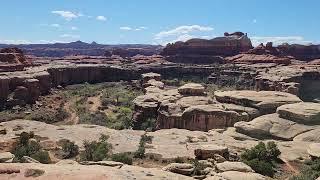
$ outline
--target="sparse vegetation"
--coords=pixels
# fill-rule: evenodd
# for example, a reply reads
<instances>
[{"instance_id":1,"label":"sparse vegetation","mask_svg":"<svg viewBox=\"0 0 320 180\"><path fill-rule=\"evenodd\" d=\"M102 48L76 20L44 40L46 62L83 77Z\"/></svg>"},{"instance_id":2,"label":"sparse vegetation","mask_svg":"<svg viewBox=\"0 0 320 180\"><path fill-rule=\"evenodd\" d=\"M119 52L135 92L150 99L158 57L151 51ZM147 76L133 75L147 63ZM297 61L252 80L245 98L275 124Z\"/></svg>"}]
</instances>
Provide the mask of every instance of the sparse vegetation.
<instances>
[{"instance_id":1,"label":"sparse vegetation","mask_svg":"<svg viewBox=\"0 0 320 180\"><path fill-rule=\"evenodd\" d=\"M301 171L299 175L295 176L289 179L292 180L316 180L319 176L320 178L320 157L319 159L311 160L306 161L304 166Z\"/></svg>"},{"instance_id":2,"label":"sparse vegetation","mask_svg":"<svg viewBox=\"0 0 320 180\"><path fill-rule=\"evenodd\" d=\"M109 154L110 154L112 149L112 145L106 141L109 139L109 136L103 135L102 134L98 141L91 141L93 142L84 141L84 149L85 149L80 155L81 162L82 161L101 161L104 159L108 158Z\"/></svg>"},{"instance_id":3,"label":"sparse vegetation","mask_svg":"<svg viewBox=\"0 0 320 180\"><path fill-rule=\"evenodd\" d=\"M62 140L62 144L63 158L65 159L72 158L78 155L79 153L79 148L75 143L70 141L71 140L64 139L66 140Z\"/></svg>"},{"instance_id":4,"label":"sparse vegetation","mask_svg":"<svg viewBox=\"0 0 320 180\"><path fill-rule=\"evenodd\" d=\"M154 131L156 128L156 119L154 118L148 118L147 120L142 123L140 128L137 129L141 130L150 131Z\"/></svg>"},{"instance_id":5,"label":"sparse vegetation","mask_svg":"<svg viewBox=\"0 0 320 180\"><path fill-rule=\"evenodd\" d=\"M131 154L129 153L120 153L116 154L113 154L111 157L111 159L112 161L121 162L125 164L132 165L133 163L133 158Z\"/></svg>"},{"instance_id":6,"label":"sparse vegetation","mask_svg":"<svg viewBox=\"0 0 320 180\"><path fill-rule=\"evenodd\" d=\"M206 167L202 165L204 164L200 163L196 158L195 161L194 159L192 163L194 167L193 175L196 175L194 176L198 175L202 175L202 173L201 173L205 168Z\"/></svg>"},{"instance_id":7,"label":"sparse vegetation","mask_svg":"<svg viewBox=\"0 0 320 180\"><path fill-rule=\"evenodd\" d=\"M33 140L34 136L33 132L28 133L26 132L22 132L19 137L17 144L14 148L12 152L15 156L15 161L20 162L23 156L28 156L42 163L49 164L47 163L51 163L51 160L47 151L42 150L40 145L34 138Z\"/></svg>"},{"instance_id":8,"label":"sparse vegetation","mask_svg":"<svg viewBox=\"0 0 320 180\"><path fill-rule=\"evenodd\" d=\"M100 125L119 130L124 129L128 129L132 127L132 120L133 102L134 98L143 93L140 91L135 89L129 85L121 83L102 83L104 84L92 85L88 84L76 86L77 87L70 88L65 92L65 96L71 98L78 98L75 102L72 107L75 111L78 116L81 123ZM96 112L91 112L88 106L88 97L97 96L99 95L101 101L101 105Z\"/></svg>"},{"instance_id":9,"label":"sparse vegetation","mask_svg":"<svg viewBox=\"0 0 320 180\"><path fill-rule=\"evenodd\" d=\"M67 118L68 118L69 115L63 107L63 103L61 103L58 109L55 111L50 110L46 109L40 109L33 112L28 116L26 118L31 120L43 122L48 123L53 123L57 122L62 121Z\"/></svg>"},{"instance_id":10,"label":"sparse vegetation","mask_svg":"<svg viewBox=\"0 0 320 180\"><path fill-rule=\"evenodd\" d=\"M259 144L249 150L247 150L243 153L241 155L241 160L252 168L255 172L268 176L273 177L274 173L274 169L277 161L279 160L278 158L281 153L277 146L274 142L268 142L267 145L263 142L259 142Z\"/></svg>"},{"instance_id":11,"label":"sparse vegetation","mask_svg":"<svg viewBox=\"0 0 320 180\"><path fill-rule=\"evenodd\" d=\"M150 136L147 136L145 133L143 136L142 134L140 141L138 149L134 154L135 159L136 158L140 158L141 159L145 157L145 147L146 143L150 143L148 144L152 143L152 138L154 137Z\"/></svg>"}]
</instances>

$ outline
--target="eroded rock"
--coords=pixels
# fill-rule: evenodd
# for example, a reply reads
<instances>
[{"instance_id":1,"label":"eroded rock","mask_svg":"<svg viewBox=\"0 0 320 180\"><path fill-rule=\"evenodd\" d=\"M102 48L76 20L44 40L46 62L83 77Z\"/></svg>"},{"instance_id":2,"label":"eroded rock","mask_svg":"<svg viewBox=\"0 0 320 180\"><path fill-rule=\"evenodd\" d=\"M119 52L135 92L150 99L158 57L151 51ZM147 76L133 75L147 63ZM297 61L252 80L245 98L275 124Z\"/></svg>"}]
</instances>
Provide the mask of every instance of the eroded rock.
<instances>
[{"instance_id":1,"label":"eroded rock","mask_svg":"<svg viewBox=\"0 0 320 180\"><path fill-rule=\"evenodd\" d=\"M303 124L310 124L308 125L315 124L320 124L320 104L318 103L304 102L300 102L302 103L289 104L278 107L277 112L280 116L280 117Z\"/></svg>"}]
</instances>

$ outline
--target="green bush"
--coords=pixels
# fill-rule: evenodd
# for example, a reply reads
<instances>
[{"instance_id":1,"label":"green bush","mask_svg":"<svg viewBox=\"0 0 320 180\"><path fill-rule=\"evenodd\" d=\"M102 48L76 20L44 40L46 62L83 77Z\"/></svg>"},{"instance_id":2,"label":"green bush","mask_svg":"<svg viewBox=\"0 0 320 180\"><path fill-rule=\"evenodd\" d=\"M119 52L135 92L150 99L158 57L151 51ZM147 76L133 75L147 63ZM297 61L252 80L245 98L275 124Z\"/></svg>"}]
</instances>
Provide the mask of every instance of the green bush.
<instances>
[{"instance_id":1,"label":"green bush","mask_svg":"<svg viewBox=\"0 0 320 180\"><path fill-rule=\"evenodd\" d=\"M294 176L289 180L316 180L319 176L320 178L320 159L316 159L312 161L307 161L306 160L305 165L302 169L300 174L296 176Z\"/></svg>"},{"instance_id":2,"label":"green bush","mask_svg":"<svg viewBox=\"0 0 320 180\"><path fill-rule=\"evenodd\" d=\"M100 141L91 141L93 142L84 141L84 149L85 149L80 155L81 160L84 161L101 161L106 158L107 158L112 148L112 145L107 142L107 141L109 137L102 134L99 140Z\"/></svg>"},{"instance_id":3,"label":"green bush","mask_svg":"<svg viewBox=\"0 0 320 180\"><path fill-rule=\"evenodd\" d=\"M141 130L150 131L154 131L156 128L156 119L154 118L149 118L144 122L142 123L140 128L137 129Z\"/></svg>"},{"instance_id":4,"label":"green bush","mask_svg":"<svg viewBox=\"0 0 320 180\"><path fill-rule=\"evenodd\" d=\"M205 167L202 163L198 163L200 162L196 159L195 160L194 159L192 163L194 167L193 174L194 175L202 175L201 170L202 172L205 168Z\"/></svg>"},{"instance_id":5,"label":"green bush","mask_svg":"<svg viewBox=\"0 0 320 180\"><path fill-rule=\"evenodd\" d=\"M153 138L152 136L148 136L145 134L143 135L142 135L140 140L138 150L134 153L134 157L136 158L140 158L141 159L145 157L145 144L148 143L152 143L152 138Z\"/></svg>"},{"instance_id":6,"label":"green bush","mask_svg":"<svg viewBox=\"0 0 320 180\"><path fill-rule=\"evenodd\" d=\"M274 175L274 171L272 163L266 162L267 161L263 161L256 159L251 159L253 160L245 161L243 162L245 163L251 167L255 172L268 176L272 177Z\"/></svg>"},{"instance_id":7,"label":"green bush","mask_svg":"<svg viewBox=\"0 0 320 180\"><path fill-rule=\"evenodd\" d=\"M182 157L176 157L175 159L174 157L174 162L177 163L185 163L185 159Z\"/></svg>"},{"instance_id":8,"label":"green bush","mask_svg":"<svg viewBox=\"0 0 320 180\"><path fill-rule=\"evenodd\" d=\"M75 143L70 141L71 140L63 140L62 146L63 154L63 158L65 159L72 158L78 155L79 153L79 148Z\"/></svg>"},{"instance_id":9,"label":"green bush","mask_svg":"<svg viewBox=\"0 0 320 180\"><path fill-rule=\"evenodd\" d=\"M58 111L51 111L46 109L42 109L32 112L30 116L27 117L27 118L32 120L37 121L48 123L53 123L62 121L69 117L69 114L64 108L62 103L57 110Z\"/></svg>"},{"instance_id":10,"label":"green bush","mask_svg":"<svg viewBox=\"0 0 320 180\"><path fill-rule=\"evenodd\" d=\"M125 164L131 165L133 164L133 160L132 156L128 153L120 153L116 154L113 154L111 157L111 159L112 161L121 162Z\"/></svg>"},{"instance_id":11,"label":"green bush","mask_svg":"<svg viewBox=\"0 0 320 180\"><path fill-rule=\"evenodd\" d=\"M279 160L278 157L281 153L274 142L268 142L267 145L263 142L259 142L259 144L249 150L247 150L243 153L241 155L241 160L252 168L255 172L268 176L273 177L274 173L274 171L275 163Z\"/></svg>"},{"instance_id":12,"label":"green bush","mask_svg":"<svg viewBox=\"0 0 320 180\"><path fill-rule=\"evenodd\" d=\"M30 155L30 157L40 162L41 163L47 164L51 163L51 160L48 152L46 151L41 150L35 153Z\"/></svg>"},{"instance_id":13,"label":"green bush","mask_svg":"<svg viewBox=\"0 0 320 180\"><path fill-rule=\"evenodd\" d=\"M28 156L37 160L41 163L45 163L46 164L51 163L51 160L48 152L43 150L41 150L41 147L39 143L35 140L29 140L35 137L34 136L33 132L28 133L26 132L22 132L19 137L18 141L16 145L13 149L12 152L15 156L15 161L16 161L20 162L23 156Z\"/></svg>"}]
</instances>

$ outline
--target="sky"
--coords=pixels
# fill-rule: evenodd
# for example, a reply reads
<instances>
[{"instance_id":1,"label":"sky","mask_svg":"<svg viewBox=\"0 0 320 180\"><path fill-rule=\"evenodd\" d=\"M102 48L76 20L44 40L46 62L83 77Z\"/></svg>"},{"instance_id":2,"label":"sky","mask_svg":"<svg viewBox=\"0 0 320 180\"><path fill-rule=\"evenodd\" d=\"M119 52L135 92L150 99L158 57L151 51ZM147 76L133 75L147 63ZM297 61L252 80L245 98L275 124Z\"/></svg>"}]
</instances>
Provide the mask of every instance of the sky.
<instances>
[{"instance_id":1,"label":"sky","mask_svg":"<svg viewBox=\"0 0 320 180\"><path fill-rule=\"evenodd\" d=\"M15 44L69 42L80 40L86 42L95 42L103 44L164 44L180 40L184 41L193 38L202 38L209 39L219 36L223 36L224 32L242 31L248 34L254 44L272 41L277 45L285 42L305 44L320 44L320 0L270 0L266 1L256 0L152 0L28 0L11 0L1 2L0 11L0 43Z\"/></svg>"}]
</instances>

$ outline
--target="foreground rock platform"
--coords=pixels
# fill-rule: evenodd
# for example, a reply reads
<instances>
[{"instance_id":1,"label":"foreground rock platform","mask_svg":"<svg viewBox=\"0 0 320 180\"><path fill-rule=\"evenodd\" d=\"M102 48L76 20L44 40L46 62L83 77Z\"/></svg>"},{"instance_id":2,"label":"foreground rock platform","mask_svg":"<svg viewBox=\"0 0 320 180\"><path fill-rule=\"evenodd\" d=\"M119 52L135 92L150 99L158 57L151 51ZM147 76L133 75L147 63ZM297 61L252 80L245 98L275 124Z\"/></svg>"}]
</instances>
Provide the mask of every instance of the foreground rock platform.
<instances>
[{"instance_id":1,"label":"foreground rock platform","mask_svg":"<svg viewBox=\"0 0 320 180\"><path fill-rule=\"evenodd\" d=\"M181 175L173 173L151 168L140 168L142 167L124 165L120 169L116 167L101 166L97 165L92 165L88 166L76 164L52 164L52 165L28 163L28 167L24 164L19 163L17 164L0 164L1 177L1 179L9 179L18 180L25 179L28 177L39 179L47 180L64 179L92 180L101 179L117 179L121 180L148 179L165 179L170 180L175 179L180 180L189 179L193 179L190 177ZM43 174L38 175L36 174L28 176L29 173L26 172L33 170L41 171ZM15 173L5 173L6 171L9 172L9 170L15 170Z\"/></svg>"}]
</instances>

